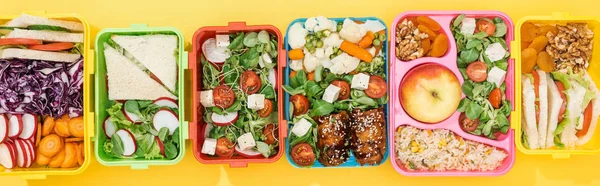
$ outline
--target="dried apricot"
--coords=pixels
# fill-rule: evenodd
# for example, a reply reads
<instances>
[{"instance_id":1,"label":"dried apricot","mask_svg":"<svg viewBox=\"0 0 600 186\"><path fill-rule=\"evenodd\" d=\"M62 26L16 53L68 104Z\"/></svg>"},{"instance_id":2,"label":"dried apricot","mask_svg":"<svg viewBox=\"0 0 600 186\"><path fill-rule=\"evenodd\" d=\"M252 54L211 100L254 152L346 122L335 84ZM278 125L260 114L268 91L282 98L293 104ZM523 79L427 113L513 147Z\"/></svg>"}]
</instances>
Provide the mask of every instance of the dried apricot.
<instances>
[{"instance_id":1,"label":"dried apricot","mask_svg":"<svg viewBox=\"0 0 600 186\"><path fill-rule=\"evenodd\" d=\"M427 54L432 57L440 57L445 54L448 49L448 39L446 35L442 34L439 34L433 42L431 46L431 51Z\"/></svg>"},{"instance_id":2,"label":"dried apricot","mask_svg":"<svg viewBox=\"0 0 600 186\"><path fill-rule=\"evenodd\" d=\"M47 116L44 119L44 121L42 129L42 136L46 136L50 134L54 129L55 123L55 119L53 117Z\"/></svg>"},{"instance_id":3,"label":"dried apricot","mask_svg":"<svg viewBox=\"0 0 600 186\"><path fill-rule=\"evenodd\" d=\"M65 148L65 158L61 165L61 168L69 168L73 167L77 165L77 154L79 154L79 151L78 151L75 143L66 143Z\"/></svg>"},{"instance_id":4,"label":"dried apricot","mask_svg":"<svg viewBox=\"0 0 600 186\"><path fill-rule=\"evenodd\" d=\"M523 50L521 54L521 58L522 62L521 66L522 68L522 73L531 73L536 64L537 53L535 49L531 48L526 48L528 49Z\"/></svg>"},{"instance_id":5,"label":"dried apricot","mask_svg":"<svg viewBox=\"0 0 600 186\"><path fill-rule=\"evenodd\" d=\"M81 115L80 117L76 117L69 120L68 130L71 135L75 137L81 138L84 137L84 125L83 118Z\"/></svg>"},{"instance_id":6,"label":"dried apricot","mask_svg":"<svg viewBox=\"0 0 600 186\"><path fill-rule=\"evenodd\" d=\"M69 121L68 116L66 118L64 117L60 118L55 121L54 132L58 135L62 137L70 137L71 135L69 131L68 125Z\"/></svg>"},{"instance_id":7,"label":"dried apricot","mask_svg":"<svg viewBox=\"0 0 600 186\"><path fill-rule=\"evenodd\" d=\"M432 30L437 32L438 31L441 29L441 26L434 20L426 16L418 16L417 18L417 22L419 25L423 25L427 27Z\"/></svg>"},{"instance_id":8,"label":"dried apricot","mask_svg":"<svg viewBox=\"0 0 600 186\"><path fill-rule=\"evenodd\" d=\"M532 42L527 42L521 41L521 48L526 49L524 48L528 48L531 43Z\"/></svg>"},{"instance_id":9,"label":"dried apricot","mask_svg":"<svg viewBox=\"0 0 600 186\"><path fill-rule=\"evenodd\" d=\"M521 28L521 39L526 42L532 42L537 35L538 35L539 31L537 26L531 23L527 22L523 24Z\"/></svg>"},{"instance_id":10,"label":"dried apricot","mask_svg":"<svg viewBox=\"0 0 600 186\"><path fill-rule=\"evenodd\" d=\"M62 150L53 157L52 158L48 165L49 167L54 168L59 168L61 166L65 159L66 152L66 148L63 148Z\"/></svg>"},{"instance_id":11,"label":"dried apricot","mask_svg":"<svg viewBox=\"0 0 600 186\"><path fill-rule=\"evenodd\" d=\"M545 35L549 32L552 32L555 36L556 34L557 36L558 30L556 26L549 25L545 25L538 28L540 36L541 35Z\"/></svg>"},{"instance_id":12,"label":"dried apricot","mask_svg":"<svg viewBox=\"0 0 600 186\"><path fill-rule=\"evenodd\" d=\"M407 17L406 20L408 22L412 22L413 24L413 25L417 26L418 25L417 18L418 17ZM402 20L401 23L403 22Z\"/></svg>"},{"instance_id":13,"label":"dried apricot","mask_svg":"<svg viewBox=\"0 0 600 186\"><path fill-rule=\"evenodd\" d=\"M546 45L548 44L548 40L545 35L541 35L536 37L535 38L532 43L528 46L528 48L532 48L536 50L538 53L545 50Z\"/></svg>"},{"instance_id":14,"label":"dried apricot","mask_svg":"<svg viewBox=\"0 0 600 186\"><path fill-rule=\"evenodd\" d=\"M542 51L537 54L537 64L540 69L546 72L552 72L556 65L556 64L551 56L546 51Z\"/></svg>"},{"instance_id":15,"label":"dried apricot","mask_svg":"<svg viewBox=\"0 0 600 186\"><path fill-rule=\"evenodd\" d=\"M422 39L421 42L421 48L423 49L424 53L427 53L431 48L431 40L428 38L424 38L426 39Z\"/></svg>"},{"instance_id":16,"label":"dried apricot","mask_svg":"<svg viewBox=\"0 0 600 186\"><path fill-rule=\"evenodd\" d=\"M62 138L55 134L50 134L42 139L39 145L38 150L39 153L47 157L52 157L58 153L63 148L64 144L63 138Z\"/></svg>"},{"instance_id":17,"label":"dried apricot","mask_svg":"<svg viewBox=\"0 0 600 186\"><path fill-rule=\"evenodd\" d=\"M427 27L423 25L418 25L417 27L420 32L423 33L427 34L429 39L431 40L435 40L435 38L437 35L436 33Z\"/></svg>"}]
</instances>

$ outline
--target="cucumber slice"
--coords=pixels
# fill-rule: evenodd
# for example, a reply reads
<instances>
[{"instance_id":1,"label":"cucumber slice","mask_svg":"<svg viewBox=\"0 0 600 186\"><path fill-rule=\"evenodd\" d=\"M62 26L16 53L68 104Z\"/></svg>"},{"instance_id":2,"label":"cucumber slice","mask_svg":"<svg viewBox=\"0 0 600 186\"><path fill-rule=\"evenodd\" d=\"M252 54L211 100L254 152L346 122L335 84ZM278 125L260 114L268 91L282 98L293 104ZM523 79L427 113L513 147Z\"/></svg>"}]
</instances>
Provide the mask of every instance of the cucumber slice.
<instances>
[{"instance_id":1,"label":"cucumber slice","mask_svg":"<svg viewBox=\"0 0 600 186\"><path fill-rule=\"evenodd\" d=\"M0 26L0 36L6 35L12 31L16 28L20 28L18 27L12 27L4 26Z\"/></svg>"},{"instance_id":2,"label":"cucumber slice","mask_svg":"<svg viewBox=\"0 0 600 186\"><path fill-rule=\"evenodd\" d=\"M69 32L69 30L65 28L57 26L41 25L31 25L27 27L27 29L32 30L43 30L56 31Z\"/></svg>"}]
</instances>

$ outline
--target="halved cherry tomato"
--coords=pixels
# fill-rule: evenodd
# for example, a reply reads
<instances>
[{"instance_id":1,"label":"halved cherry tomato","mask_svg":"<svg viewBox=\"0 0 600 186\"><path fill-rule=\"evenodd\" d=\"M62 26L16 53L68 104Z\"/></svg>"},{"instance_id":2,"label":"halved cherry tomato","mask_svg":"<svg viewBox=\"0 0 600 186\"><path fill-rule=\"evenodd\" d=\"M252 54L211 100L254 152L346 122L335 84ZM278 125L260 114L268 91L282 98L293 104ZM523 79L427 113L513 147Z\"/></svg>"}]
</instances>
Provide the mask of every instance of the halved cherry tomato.
<instances>
[{"instance_id":1,"label":"halved cherry tomato","mask_svg":"<svg viewBox=\"0 0 600 186\"><path fill-rule=\"evenodd\" d=\"M258 92L262 85L261 81L259 77L254 71L250 70L246 70L241 76L240 86L241 86L243 92L247 93L248 94L253 94L257 92Z\"/></svg>"},{"instance_id":2,"label":"halved cherry tomato","mask_svg":"<svg viewBox=\"0 0 600 186\"><path fill-rule=\"evenodd\" d=\"M566 110L567 101L566 97L565 88L562 82L558 81L555 81L555 83L557 87L560 94L560 96L563 101L560 108L558 116L558 120L559 124L563 119L563 116Z\"/></svg>"},{"instance_id":3,"label":"halved cherry tomato","mask_svg":"<svg viewBox=\"0 0 600 186\"><path fill-rule=\"evenodd\" d=\"M222 137L217 140L216 151L215 149L215 154L221 158L228 158L232 156L235 150L234 147L233 143L227 138L226 137Z\"/></svg>"},{"instance_id":4,"label":"halved cherry tomato","mask_svg":"<svg viewBox=\"0 0 600 186\"><path fill-rule=\"evenodd\" d=\"M34 39L20 38L0 38L0 46L5 45L41 45L42 43L42 41Z\"/></svg>"},{"instance_id":5,"label":"halved cherry tomato","mask_svg":"<svg viewBox=\"0 0 600 186\"><path fill-rule=\"evenodd\" d=\"M293 114L296 116L304 114L308 112L310 105L308 100L305 96L299 94L291 96L290 101L293 105L294 107Z\"/></svg>"},{"instance_id":6,"label":"halved cherry tomato","mask_svg":"<svg viewBox=\"0 0 600 186\"><path fill-rule=\"evenodd\" d=\"M540 114L540 108L539 93L540 79L539 75L535 69L533 72L532 70L532 74L534 81L534 86L535 98L536 98L535 102L536 108L535 106L536 114L536 121L541 121L539 120Z\"/></svg>"},{"instance_id":7,"label":"halved cherry tomato","mask_svg":"<svg viewBox=\"0 0 600 186\"><path fill-rule=\"evenodd\" d=\"M484 32L489 36L493 35L496 29L496 26L492 23L486 20L480 20L476 22L477 33L482 32Z\"/></svg>"},{"instance_id":8,"label":"halved cherry tomato","mask_svg":"<svg viewBox=\"0 0 600 186\"><path fill-rule=\"evenodd\" d=\"M380 76L376 75L372 75L374 76L371 76L369 82L368 87L365 91L366 95L372 98L377 99L383 97L387 92L387 85L385 79L384 79Z\"/></svg>"},{"instance_id":9,"label":"halved cherry tomato","mask_svg":"<svg viewBox=\"0 0 600 186\"><path fill-rule=\"evenodd\" d=\"M461 129L466 132L472 132L476 130L479 124L479 120L477 119L473 120L467 117L465 112L462 112L459 116L459 124Z\"/></svg>"},{"instance_id":10,"label":"halved cherry tomato","mask_svg":"<svg viewBox=\"0 0 600 186\"><path fill-rule=\"evenodd\" d=\"M231 106L234 103L235 99L235 95L233 91L229 86L225 85L221 85L216 87L213 89L213 98L215 105L221 108L227 108Z\"/></svg>"},{"instance_id":11,"label":"halved cherry tomato","mask_svg":"<svg viewBox=\"0 0 600 186\"><path fill-rule=\"evenodd\" d=\"M495 88L497 89L493 89L490 94L488 99L491 104L494 107L492 108L499 109L500 107L500 106L502 98L502 93L500 88Z\"/></svg>"},{"instance_id":12,"label":"halved cherry tomato","mask_svg":"<svg viewBox=\"0 0 600 186\"><path fill-rule=\"evenodd\" d=\"M486 80L487 76L487 66L484 62L478 61L470 63L467 67L466 72L469 79L475 82L482 82Z\"/></svg>"},{"instance_id":13,"label":"halved cherry tomato","mask_svg":"<svg viewBox=\"0 0 600 186\"><path fill-rule=\"evenodd\" d=\"M495 133L493 134L496 139L499 139L500 137L501 136L506 133L502 133L501 131L495 131L497 132L493 132Z\"/></svg>"},{"instance_id":14,"label":"halved cherry tomato","mask_svg":"<svg viewBox=\"0 0 600 186\"><path fill-rule=\"evenodd\" d=\"M263 109L262 109L257 112L259 116L264 118L269 116L273 110L273 104L271 100L267 99L265 99L264 105Z\"/></svg>"},{"instance_id":15,"label":"halved cherry tomato","mask_svg":"<svg viewBox=\"0 0 600 186\"><path fill-rule=\"evenodd\" d=\"M274 124L267 124L263 130L263 135L267 136L266 137L266 139L264 141L265 143L270 145L275 143L275 141L278 135L276 131L275 133L274 126Z\"/></svg>"},{"instance_id":16,"label":"halved cherry tomato","mask_svg":"<svg viewBox=\"0 0 600 186\"><path fill-rule=\"evenodd\" d=\"M342 80L334 80L336 81L332 81L331 84L339 88L340 88L340 92L338 98L338 100L344 100L349 98L350 96L350 86L346 81Z\"/></svg>"},{"instance_id":17,"label":"halved cherry tomato","mask_svg":"<svg viewBox=\"0 0 600 186\"><path fill-rule=\"evenodd\" d=\"M70 49L74 47L74 45L73 43L65 42L63 43L54 43L39 45L32 45L28 46L28 49L46 51L61 51Z\"/></svg>"},{"instance_id":18,"label":"halved cherry tomato","mask_svg":"<svg viewBox=\"0 0 600 186\"><path fill-rule=\"evenodd\" d=\"M590 102L587 106L584 111L584 119L583 126L582 130L577 131L576 136L578 137L582 137L586 135L587 134L590 127L592 118L593 106L592 102Z\"/></svg>"},{"instance_id":19,"label":"halved cherry tomato","mask_svg":"<svg viewBox=\"0 0 600 186\"><path fill-rule=\"evenodd\" d=\"M309 166L313 164L315 160L315 155L311 146L307 143L300 143L293 147L292 151L291 152L292 159L297 165L302 166Z\"/></svg>"}]
</instances>

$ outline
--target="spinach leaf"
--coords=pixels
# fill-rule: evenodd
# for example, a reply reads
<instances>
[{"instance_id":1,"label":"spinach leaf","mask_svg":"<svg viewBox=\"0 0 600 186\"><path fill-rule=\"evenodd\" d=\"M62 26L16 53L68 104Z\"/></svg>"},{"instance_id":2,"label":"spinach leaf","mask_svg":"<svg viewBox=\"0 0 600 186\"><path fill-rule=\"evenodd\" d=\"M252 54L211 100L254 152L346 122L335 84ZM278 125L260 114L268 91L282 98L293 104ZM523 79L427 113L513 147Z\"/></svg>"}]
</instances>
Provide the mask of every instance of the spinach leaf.
<instances>
[{"instance_id":1,"label":"spinach leaf","mask_svg":"<svg viewBox=\"0 0 600 186\"><path fill-rule=\"evenodd\" d=\"M475 48L480 50L482 48L476 48L478 47L482 47L482 40L476 39L470 39L472 40L468 40L466 44L466 49L471 49Z\"/></svg>"},{"instance_id":2,"label":"spinach leaf","mask_svg":"<svg viewBox=\"0 0 600 186\"><path fill-rule=\"evenodd\" d=\"M111 151L113 155L117 157L121 157L123 155L124 151L124 146L121 139L119 135L115 133L115 134L112 135L111 140L112 144L112 148Z\"/></svg>"},{"instance_id":3,"label":"spinach leaf","mask_svg":"<svg viewBox=\"0 0 600 186\"><path fill-rule=\"evenodd\" d=\"M257 38L260 43L269 43L270 39L269 33L267 31L263 30L261 30L258 34Z\"/></svg>"},{"instance_id":4,"label":"spinach leaf","mask_svg":"<svg viewBox=\"0 0 600 186\"><path fill-rule=\"evenodd\" d=\"M308 97L311 97L316 98L320 97L322 96L319 96L323 94L323 90L316 82L311 80L312 81L307 81L305 85L305 89Z\"/></svg>"},{"instance_id":5,"label":"spinach leaf","mask_svg":"<svg viewBox=\"0 0 600 186\"><path fill-rule=\"evenodd\" d=\"M471 100L467 99L469 98L464 98L460 101L457 111L460 112L465 112L468 105L470 104Z\"/></svg>"},{"instance_id":6,"label":"spinach leaf","mask_svg":"<svg viewBox=\"0 0 600 186\"><path fill-rule=\"evenodd\" d=\"M463 86L462 84L461 88L463 92L467 97L472 98L474 96L473 91L473 83L470 81L464 81Z\"/></svg>"},{"instance_id":7,"label":"spinach leaf","mask_svg":"<svg viewBox=\"0 0 600 186\"><path fill-rule=\"evenodd\" d=\"M175 145L176 144L170 143L166 143L165 145L164 143L164 148L165 154L167 159L172 159L176 158L178 154L178 150Z\"/></svg>"},{"instance_id":8,"label":"spinach leaf","mask_svg":"<svg viewBox=\"0 0 600 186\"><path fill-rule=\"evenodd\" d=\"M480 105L475 102L472 102L467 106L466 110L466 114L469 119L474 119L472 120L479 118L479 117L483 111L483 109Z\"/></svg>"},{"instance_id":9,"label":"spinach leaf","mask_svg":"<svg viewBox=\"0 0 600 186\"><path fill-rule=\"evenodd\" d=\"M244 38L244 34L242 33L238 33L240 34L237 34L228 47L230 49L234 49L239 48L237 47L241 45Z\"/></svg>"},{"instance_id":10,"label":"spinach leaf","mask_svg":"<svg viewBox=\"0 0 600 186\"><path fill-rule=\"evenodd\" d=\"M495 62L496 67L497 67L505 71L507 71L508 68L508 64L507 59L502 59L500 60Z\"/></svg>"},{"instance_id":11,"label":"spinach leaf","mask_svg":"<svg viewBox=\"0 0 600 186\"><path fill-rule=\"evenodd\" d=\"M159 130L158 135L158 136L161 141L165 141L167 136L169 133L169 129L167 127L163 127Z\"/></svg>"},{"instance_id":12,"label":"spinach leaf","mask_svg":"<svg viewBox=\"0 0 600 186\"><path fill-rule=\"evenodd\" d=\"M248 47L254 47L259 42L258 39L258 34L255 32L247 32L243 40L243 44Z\"/></svg>"},{"instance_id":13,"label":"spinach leaf","mask_svg":"<svg viewBox=\"0 0 600 186\"><path fill-rule=\"evenodd\" d=\"M138 114L142 115L141 114L139 110L139 106L136 100L129 100L125 102L125 107L126 111L132 113Z\"/></svg>"},{"instance_id":14,"label":"spinach leaf","mask_svg":"<svg viewBox=\"0 0 600 186\"><path fill-rule=\"evenodd\" d=\"M246 52L240 56L240 60L241 64L245 69L249 69L256 68L259 62L259 52L258 52L256 47L254 47L249 49Z\"/></svg>"},{"instance_id":15,"label":"spinach leaf","mask_svg":"<svg viewBox=\"0 0 600 186\"><path fill-rule=\"evenodd\" d=\"M461 14L457 16L453 21L453 26L455 27L459 27L464 19L465 19L466 15L465 14Z\"/></svg>"},{"instance_id":16,"label":"spinach leaf","mask_svg":"<svg viewBox=\"0 0 600 186\"><path fill-rule=\"evenodd\" d=\"M302 70L299 71L298 70L295 76L290 78L290 85L292 88L296 88L304 85L307 82L306 73Z\"/></svg>"},{"instance_id":17,"label":"spinach leaf","mask_svg":"<svg viewBox=\"0 0 600 186\"><path fill-rule=\"evenodd\" d=\"M463 51L460 52L460 58L466 63L470 63L476 61L479 57L480 53L481 52L474 48L473 48Z\"/></svg>"},{"instance_id":18,"label":"spinach leaf","mask_svg":"<svg viewBox=\"0 0 600 186\"><path fill-rule=\"evenodd\" d=\"M484 126L483 131L482 131L484 135L489 136L491 133L492 125L488 123L487 122Z\"/></svg>"},{"instance_id":19,"label":"spinach leaf","mask_svg":"<svg viewBox=\"0 0 600 186\"><path fill-rule=\"evenodd\" d=\"M374 107L378 106L376 101L371 98L367 97L361 97L359 98L354 100L354 102L364 105Z\"/></svg>"},{"instance_id":20,"label":"spinach leaf","mask_svg":"<svg viewBox=\"0 0 600 186\"><path fill-rule=\"evenodd\" d=\"M288 94L292 95L301 94L305 94L305 91L303 87L299 87L295 89L291 87L288 85L283 85L283 87L282 87Z\"/></svg>"},{"instance_id":21,"label":"spinach leaf","mask_svg":"<svg viewBox=\"0 0 600 186\"><path fill-rule=\"evenodd\" d=\"M333 104L327 102L319 99L320 100L316 100L313 102L311 110L309 115L312 117L317 116L322 116L327 115L331 113L335 110Z\"/></svg>"}]
</instances>

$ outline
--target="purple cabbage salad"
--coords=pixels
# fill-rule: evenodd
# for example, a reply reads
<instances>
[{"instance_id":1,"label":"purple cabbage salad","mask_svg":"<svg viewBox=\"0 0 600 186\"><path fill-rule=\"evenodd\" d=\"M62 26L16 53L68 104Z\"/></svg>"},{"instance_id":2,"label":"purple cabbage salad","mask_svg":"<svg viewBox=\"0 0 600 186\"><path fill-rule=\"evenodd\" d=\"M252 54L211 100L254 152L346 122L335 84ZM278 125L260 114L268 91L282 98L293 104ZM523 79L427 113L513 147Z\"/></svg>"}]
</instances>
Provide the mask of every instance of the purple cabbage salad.
<instances>
[{"instance_id":1,"label":"purple cabbage salad","mask_svg":"<svg viewBox=\"0 0 600 186\"><path fill-rule=\"evenodd\" d=\"M0 59L0 113L29 113L58 118L66 114L71 117L77 117L82 115L83 95L83 57L78 62L74 63L51 62L47 61L20 59Z\"/></svg>"}]
</instances>

